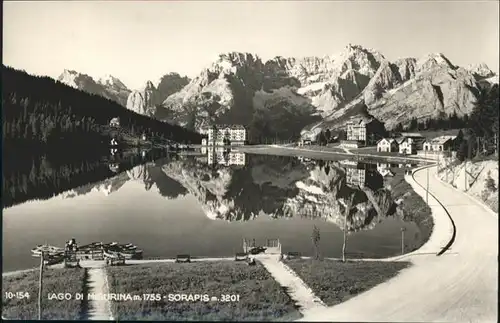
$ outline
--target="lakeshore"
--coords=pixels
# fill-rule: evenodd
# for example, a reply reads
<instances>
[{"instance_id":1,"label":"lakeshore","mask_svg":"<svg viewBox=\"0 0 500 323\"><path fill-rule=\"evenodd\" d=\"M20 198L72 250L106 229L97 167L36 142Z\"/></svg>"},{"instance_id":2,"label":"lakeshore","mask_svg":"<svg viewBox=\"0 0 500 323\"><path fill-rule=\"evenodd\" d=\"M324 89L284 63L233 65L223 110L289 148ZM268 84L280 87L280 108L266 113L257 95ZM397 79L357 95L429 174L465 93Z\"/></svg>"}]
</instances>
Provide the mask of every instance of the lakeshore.
<instances>
[{"instance_id":1,"label":"lakeshore","mask_svg":"<svg viewBox=\"0 0 500 323\"><path fill-rule=\"evenodd\" d=\"M297 266L292 259L284 263L275 258L256 257L262 275L271 275L273 283L289 291L283 295L262 289L262 284L256 283L252 268L234 261L234 257L220 258L192 258L193 264L175 264L175 259L160 259L126 260L127 266L115 267L107 269L103 268L103 264L82 262L82 266L91 268L89 281L93 281L93 289L105 289L113 293L150 293L152 285L140 283L141 288L134 290L119 286L118 277L125 277L129 280L137 276L132 273L142 270L149 273L153 271L159 273L141 278L154 282L160 280L160 272L175 272L174 276L169 276L169 281L185 281L182 268L186 269L193 268L199 280L209 278L221 283L217 290L231 290L235 280L222 273L228 272L224 268L237 266L238 270L250 268L248 284L261 287L254 291L252 298L248 297L248 302L231 307L218 305L220 316L214 316L213 319L227 319L233 317L260 318L264 317L269 320L291 320L307 315L312 310L326 309L328 305L336 304L355 296L398 274L402 270L408 270L408 258L403 255L384 259L354 259L344 263L330 257L322 261L306 260L311 257L301 257L305 260L297 260ZM170 305L174 314L169 314L154 306L148 309L146 316L159 319L179 319L187 315L194 317L213 309L213 304L196 306L196 311L192 312L193 304L180 302ZM310 266L324 270L333 268L348 275L349 279L342 279L334 283L336 290L331 294L320 291L325 288L332 288L317 283L319 276L310 276L301 261L305 261ZM102 309L97 315L102 318L108 315L113 317L132 318L139 315L127 306L108 300L92 300L96 303L95 307ZM3 280L16 281L14 273L4 273ZM271 298L261 303L257 302L261 294L267 294ZM36 285L37 271L31 271L32 279L31 284ZM366 273L375 267L381 269L367 278ZM141 302L136 301L137 305L150 306L150 302L145 301ZM51 271L71 272L54 266ZM119 272L117 277L110 279L109 272ZM412 181L410 174L402 182ZM111 306L113 313L109 315L106 309ZM434 235L442 233L439 229L433 231ZM201 268L212 268L214 272L205 270ZM270 313L280 313L277 317ZM275 304L280 305L276 307L267 304ZM348 268L357 268L354 272Z\"/></svg>"},{"instance_id":2,"label":"lakeshore","mask_svg":"<svg viewBox=\"0 0 500 323\"><path fill-rule=\"evenodd\" d=\"M61 319L117 319L121 320L140 319L173 320L198 319L229 320L260 320L287 321L299 319L317 303L309 300L314 298L314 292L307 288L298 288L304 284L298 272L284 270L296 260L291 260L284 264L273 258L260 257L255 266L249 266L244 262L228 261L207 258L191 264L177 264L169 259L153 261L143 260L134 261L130 265L105 268L95 267L98 263L82 262L82 268L74 269L64 269L53 267L44 273L47 289L51 294L68 293L73 296L70 302L44 298L44 318ZM365 262L361 261L344 263L330 259L317 263L316 268L324 268L323 263L334 266L339 274L341 271L346 279L337 280L336 290L345 291L352 297L397 274L408 263L376 262ZM36 309L38 272L32 271L3 277L4 290L12 291L29 286L30 298L22 301L3 300L4 316L8 318L36 319L37 313ZM336 293L326 298L328 304L341 302L346 296L345 292ZM371 272L374 266L379 269L376 274L364 277L366 272ZM144 295L161 295L161 299L153 301ZM86 295L80 300L75 300L76 293ZM59 277L56 286L51 277ZM68 290L62 286L73 286ZM318 307L324 307L319 300Z\"/></svg>"},{"instance_id":3,"label":"lakeshore","mask_svg":"<svg viewBox=\"0 0 500 323\"><path fill-rule=\"evenodd\" d=\"M300 156L314 159L337 160L354 159L362 161L366 161L385 162L389 161L398 162L415 162L431 164L435 162L435 160L416 157L387 155L382 153L378 155L375 153L365 154L367 153L360 153L359 150L355 153L348 149L342 150L337 147L330 148L326 147L312 146L307 148L299 147L282 146L274 145L253 145L251 146L238 146L233 148L234 150L247 153L284 156L292 156L296 157Z\"/></svg>"}]
</instances>

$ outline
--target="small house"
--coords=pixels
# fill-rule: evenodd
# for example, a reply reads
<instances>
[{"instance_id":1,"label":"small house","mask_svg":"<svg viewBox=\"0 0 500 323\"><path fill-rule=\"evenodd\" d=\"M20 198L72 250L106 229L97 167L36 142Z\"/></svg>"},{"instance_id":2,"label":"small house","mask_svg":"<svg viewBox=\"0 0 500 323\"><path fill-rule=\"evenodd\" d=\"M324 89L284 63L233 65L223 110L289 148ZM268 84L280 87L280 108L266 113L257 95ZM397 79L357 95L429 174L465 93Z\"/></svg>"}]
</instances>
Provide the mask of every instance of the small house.
<instances>
[{"instance_id":1,"label":"small house","mask_svg":"<svg viewBox=\"0 0 500 323\"><path fill-rule=\"evenodd\" d=\"M416 144L415 140L410 137L404 137L398 142L399 152L401 154L409 155L414 154L416 154L417 150Z\"/></svg>"},{"instance_id":2,"label":"small house","mask_svg":"<svg viewBox=\"0 0 500 323\"><path fill-rule=\"evenodd\" d=\"M440 152L454 149L455 147L455 140L458 136L453 136L447 135L449 136L440 136L430 140L425 141L423 145L423 150L425 151Z\"/></svg>"},{"instance_id":3,"label":"small house","mask_svg":"<svg viewBox=\"0 0 500 323\"><path fill-rule=\"evenodd\" d=\"M403 132L400 134L400 138L411 138L414 146L415 146L415 150L419 150L423 149L423 143L424 143L426 139L422 134L418 133Z\"/></svg>"},{"instance_id":4,"label":"small house","mask_svg":"<svg viewBox=\"0 0 500 323\"><path fill-rule=\"evenodd\" d=\"M379 140L377 144L377 151L380 152L394 152L398 151L398 143L395 139L391 138L384 138L380 140Z\"/></svg>"},{"instance_id":5,"label":"small house","mask_svg":"<svg viewBox=\"0 0 500 323\"><path fill-rule=\"evenodd\" d=\"M112 127L116 127L114 128L120 127L120 121L119 117L115 117L110 120L109 126Z\"/></svg>"},{"instance_id":6,"label":"small house","mask_svg":"<svg viewBox=\"0 0 500 323\"><path fill-rule=\"evenodd\" d=\"M202 138L201 145L203 146L207 146L207 138Z\"/></svg>"},{"instance_id":7,"label":"small house","mask_svg":"<svg viewBox=\"0 0 500 323\"><path fill-rule=\"evenodd\" d=\"M301 139L298 144L300 146L311 145L312 143L313 142L309 139Z\"/></svg>"}]
</instances>

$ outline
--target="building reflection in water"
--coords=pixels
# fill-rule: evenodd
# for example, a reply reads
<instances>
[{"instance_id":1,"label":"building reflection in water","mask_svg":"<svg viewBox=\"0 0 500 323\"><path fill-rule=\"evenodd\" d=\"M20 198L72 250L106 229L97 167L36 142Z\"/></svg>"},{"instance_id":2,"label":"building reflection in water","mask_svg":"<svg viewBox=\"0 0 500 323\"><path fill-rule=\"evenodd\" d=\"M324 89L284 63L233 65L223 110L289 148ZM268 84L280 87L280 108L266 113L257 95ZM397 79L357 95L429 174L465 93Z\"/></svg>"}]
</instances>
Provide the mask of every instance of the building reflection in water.
<instances>
[{"instance_id":1,"label":"building reflection in water","mask_svg":"<svg viewBox=\"0 0 500 323\"><path fill-rule=\"evenodd\" d=\"M407 172L409 172L418 165L417 164L387 163L383 163L379 162L378 164L377 162L377 171L384 177L389 177L394 176L396 168L397 169L403 169Z\"/></svg>"},{"instance_id":2,"label":"building reflection in water","mask_svg":"<svg viewBox=\"0 0 500 323\"><path fill-rule=\"evenodd\" d=\"M347 161L341 161L340 164L345 170L346 176L346 184L354 188L362 188L367 187L376 190L383 187L383 176L378 172L376 164L364 163L353 161L345 160Z\"/></svg>"},{"instance_id":3,"label":"building reflection in water","mask_svg":"<svg viewBox=\"0 0 500 323\"><path fill-rule=\"evenodd\" d=\"M220 148L218 147L214 149L203 147L202 149L202 153L207 154L207 163L211 165L215 164L218 165L231 166L229 165L244 166L246 163L246 157L245 153L229 149Z\"/></svg>"}]
</instances>

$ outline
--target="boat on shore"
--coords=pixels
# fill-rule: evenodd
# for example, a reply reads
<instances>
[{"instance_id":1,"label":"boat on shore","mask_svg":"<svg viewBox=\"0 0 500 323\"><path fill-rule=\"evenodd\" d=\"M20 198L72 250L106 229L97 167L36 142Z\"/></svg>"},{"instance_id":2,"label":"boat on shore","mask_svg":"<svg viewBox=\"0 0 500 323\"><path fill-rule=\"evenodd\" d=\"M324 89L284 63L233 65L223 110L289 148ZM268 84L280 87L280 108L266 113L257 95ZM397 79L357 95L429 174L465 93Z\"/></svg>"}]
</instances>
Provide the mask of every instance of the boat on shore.
<instances>
[{"instance_id":1,"label":"boat on shore","mask_svg":"<svg viewBox=\"0 0 500 323\"><path fill-rule=\"evenodd\" d=\"M131 243L124 244L120 244L117 242L106 243L100 242L94 242L71 249L76 255L76 257L87 259L98 259L99 255L110 258L140 259L141 259L144 251L136 248L138 247ZM67 249L44 244L46 245L39 245L32 249L31 252L34 257L40 257L44 252L47 253L48 260L52 262L56 258L64 258Z\"/></svg>"},{"instance_id":2,"label":"boat on shore","mask_svg":"<svg viewBox=\"0 0 500 323\"><path fill-rule=\"evenodd\" d=\"M33 256L40 257L44 252L49 254L47 255L51 256L54 256L62 254L64 254L64 248L57 247L48 245L47 244L45 245L39 245L32 249L31 250Z\"/></svg>"},{"instance_id":3,"label":"boat on shore","mask_svg":"<svg viewBox=\"0 0 500 323\"><path fill-rule=\"evenodd\" d=\"M126 244L122 247L125 249L130 250L134 250L138 247L130 243L127 244Z\"/></svg>"}]
</instances>

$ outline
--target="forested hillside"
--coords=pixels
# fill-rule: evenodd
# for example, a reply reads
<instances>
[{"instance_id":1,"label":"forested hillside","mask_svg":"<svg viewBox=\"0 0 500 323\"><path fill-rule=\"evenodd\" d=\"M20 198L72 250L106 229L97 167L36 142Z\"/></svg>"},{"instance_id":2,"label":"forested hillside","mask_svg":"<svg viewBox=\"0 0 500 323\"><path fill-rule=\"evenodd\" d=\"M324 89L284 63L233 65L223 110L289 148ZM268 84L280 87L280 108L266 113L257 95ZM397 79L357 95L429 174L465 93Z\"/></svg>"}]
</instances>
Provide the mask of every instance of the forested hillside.
<instances>
[{"instance_id":1,"label":"forested hillside","mask_svg":"<svg viewBox=\"0 0 500 323\"><path fill-rule=\"evenodd\" d=\"M27 149L45 150L56 147L71 146L80 149L88 147L92 148L102 143L107 145L109 141L103 129L113 117L119 117L121 126L125 131L140 136L143 132L147 135L179 142L196 143L201 140L200 135L184 128L155 120L128 110L113 101L75 89L47 77L32 76L23 71L16 70L2 65L2 82L3 140L4 150L13 148L17 151Z\"/></svg>"}]
</instances>

